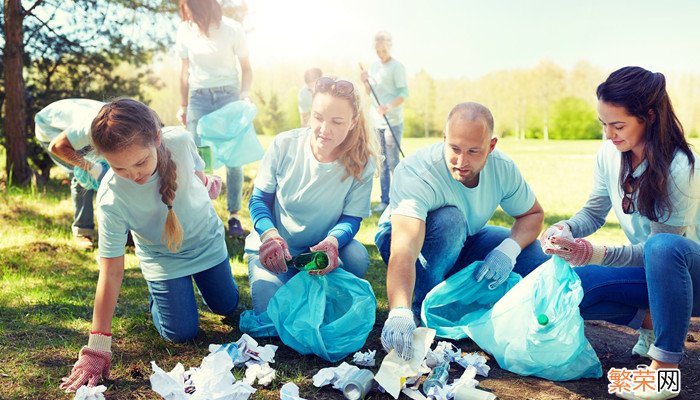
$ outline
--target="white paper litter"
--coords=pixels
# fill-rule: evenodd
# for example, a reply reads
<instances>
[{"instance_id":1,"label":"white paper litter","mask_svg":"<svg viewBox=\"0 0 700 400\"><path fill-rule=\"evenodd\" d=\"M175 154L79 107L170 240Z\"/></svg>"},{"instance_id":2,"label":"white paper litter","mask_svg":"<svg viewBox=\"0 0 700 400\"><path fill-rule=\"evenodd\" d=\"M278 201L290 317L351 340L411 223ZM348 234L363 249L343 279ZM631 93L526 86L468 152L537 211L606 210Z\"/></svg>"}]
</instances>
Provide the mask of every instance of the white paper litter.
<instances>
[{"instance_id":1,"label":"white paper litter","mask_svg":"<svg viewBox=\"0 0 700 400\"><path fill-rule=\"evenodd\" d=\"M477 374L482 376L487 377L490 370L490 366L485 363L487 362L485 357L478 354L479 353L473 352L475 353L469 353L462 356L456 360L457 363L466 369L469 365L475 367Z\"/></svg>"},{"instance_id":2,"label":"white paper litter","mask_svg":"<svg viewBox=\"0 0 700 400\"><path fill-rule=\"evenodd\" d=\"M280 396L281 400L307 400L300 397L299 393L299 389L297 385L292 382L288 382L282 386L280 392Z\"/></svg>"},{"instance_id":3,"label":"white paper litter","mask_svg":"<svg viewBox=\"0 0 700 400\"><path fill-rule=\"evenodd\" d=\"M551 242L551 238L555 238L554 237L567 239L571 241L575 240L571 232L567 229L555 229L553 234L547 239L542 247L542 251L551 250L557 250L561 249L561 247L552 243Z\"/></svg>"},{"instance_id":4,"label":"white paper litter","mask_svg":"<svg viewBox=\"0 0 700 400\"><path fill-rule=\"evenodd\" d=\"M107 388L103 385L93 387L89 387L84 385L77 389L75 395L74 400L104 400L105 398L104 393Z\"/></svg>"},{"instance_id":5,"label":"white paper litter","mask_svg":"<svg viewBox=\"0 0 700 400\"><path fill-rule=\"evenodd\" d=\"M185 372L182 364L178 363L173 370L167 373L157 366L155 361L151 362L154 373L150 378L152 389L167 400L246 400L257 390L245 382L236 382L231 370L234 364L233 360L227 351L215 351L203 358L200 367L192 368Z\"/></svg>"},{"instance_id":6,"label":"white paper litter","mask_svg":"<svg viewBox=\"0 0 700 400\"><path fill-rule=\"evenodd\" d=\"M312 378L314 386L321 387L332 383L334 389L342 390L349 377L355 372L360 370L357 366L351 365L345 362L336 367L330 367L319 370Z\"/></svg>"},{"instance_id":7,"label":"white paper litter","mask_svg":"<svg viewBox=\"0 0 700 400\"><path fill-rule=\"evenodd\" d=\"M412 377L418 375L424 359L432 343L435 336L435 330L423 327L419 327L413 331L413 355L411 359L407 361L402 359L395 350L392 349L382 362L379 370L375 377L375 379L390 395L396 399L399 395L407 377Z\"/></svg>"},{"instance_id":8,"label":"white paper litter","mask_svg":"<svg viewBox=\"0 0 700 400\"><path fill-rule=\"evenodd\" d=\"M423 395L419 390L406 387L401 390L401 392L405 394L410 398L414 400L428 400L428 398Z\"/></svg>"},{"instance_id":9,"label":"white paper litter","mask_svg":"<svg viewBox=\"0 0 700 400\"><path fill-rule=\"evenodd\" d=\"M366 352L356 352L353 357L353 363L357 365L368 367L375 366L375 360L376 350L370 350Z\"/></svg>"},{"instance_id":10,"label":"white paper litter","mask_svg":"<svg viewBox=\"0 0 700 400\"><path fill-rule=\"evenodd\" d=\"M257 341L248 335L244 333L239 340L235 344L237 347L238 355L234 360L234 366L240 366L251 360L261 361L263 363L274 363L274 357L278 346L272 345L259 346ZM211 353L218 351L221 347L226 345L210 344L209 349Z\"/></svg>"},{"instance_id":11,"label":"white paper litter","mask_svg":"<svg viewBox=\"0 0 700 400\"><path fill-rule=\"evenodd\" d=\"M269 385L276 376L276 371L268 365L270 363L264 363L250 362L250 361L245 364L247 368L245 373L245 377L243 381L250 385L254 384L256 379L258 380L258 384L265 386Z\"/></svg>"}]
</instances>

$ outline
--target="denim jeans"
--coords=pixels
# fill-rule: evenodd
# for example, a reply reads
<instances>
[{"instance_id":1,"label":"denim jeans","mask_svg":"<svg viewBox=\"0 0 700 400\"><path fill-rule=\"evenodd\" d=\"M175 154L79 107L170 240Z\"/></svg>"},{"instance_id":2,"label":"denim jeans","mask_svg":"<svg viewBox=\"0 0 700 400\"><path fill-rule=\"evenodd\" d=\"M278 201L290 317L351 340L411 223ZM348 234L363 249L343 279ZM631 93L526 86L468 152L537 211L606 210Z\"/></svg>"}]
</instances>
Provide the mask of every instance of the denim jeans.
<instances>
[{"instance_id":1,"label":"denim jeans","mask_svg":"<svg viewBox=\"0 0 700 400\"><path fill-rule=\"evenodd\" d=\"M239 296L238 288L233 278L228 257L225 260L211 268L195 274L173 279L161 281L147 281L149 292L149 306L155 328L164 339L173 342L185 342L195 338L199 329L198 312L193 285L193 279L204 302L213 313L220 315L230 315L235 311L238 304Z\"/></svg>"},{"instance_id":2,"label":"denim jeans","mask_svg":"<svg viewBox=\"0 0 700 400\"><path fill-rule=\"evenodd\" d=\"M94 223L94 215L93 200L95 191L90 189L86 189L82 187L72 173L74 167L68 164L47 150L50 144L47 142L40 142L40 144L47 152L53 162L67 172L71 178L71 197L74 207L74 218L72 226L72 232L73 236L87 236L95 238Z\"/></svg>"},{"instance_id":3,"label":"denim jeans","mask_svg":"<svg viewBox=\"0 0 700 400\"><path fill-rule=\"evenodd\" d=\"M683 357L683 348L691 316L700 316L700 244L682 236L670 234L658 234L649 238L644 246L644 266L619 268L590 265L574 269L581 278L584 295L580 308L582 316L586 319L598 319L639 329L648 308L651 314L656 339L648 353L650 357L661 362L680 363Z\"/></svg>"},{"instance_id":4,"label":"denim jeans","mask_svg":"<svg viewBox=\"0 0 700 400\"><path fill-rule=\"evenodd\" d=\"M398 164L400 155L399 148L402 139L404 124L400 124L391 126L394 136L389 128L381 129L377 129L377 134L380 147L380 154L384 156L384 160L381 164L380 178L381 194L381 202L385 204L389 204L389 199L391 176L395 168ZM393 139L395 134L396 140Z\"/></svg>"},{"instance_id":5,"label":"denim jeans","mask_svg":"<svg viewBox=\"0 0 700 400\"><path fill-rule=\"evenodd\" d=\"M187 113L187 128L194 136L196 145L201 147L201 139L197 132L197 127L199 119L205 115L217 110L227 104L239 100L239 94L234 86L226 86L222 87L218 87L190 90L189 95L189 103ZM242 190L244 177L242 167L226 167L227 173L226 177L227 193L227 208L230 213L238 212L241 208Z\"/></svg>"},{"instance_id":6,"label":"denim jeans","mask_svg":"<svg viewBox=\"0 0 700 400\"><path fill-rule=\"evenodd\" d=\"M510 236L510 230L506 228L488 225L472 236L466 237L466 221L461 212L455 206L446 206L429 212L426 219L425 239L416 263L416 278L412 308L415 315L420 315L421 305L428 292L447 278L474 262L484 260L488 253ZM526 275L551 257L544 254L537 240L525 248L516 259L514 271L522 276ZM391 247L391 226L379 229L375 237L375 242L383 260L388 265Z\"/></svg>"},{"instance_id":7,"label":"denim jeans","mask_svg":"<svg viewBox=\"0 0 700 400\"><path fill-rule=\"evenodd\" d=\"M263 266L259 260L259 253L248 251L248 260L249 278L253 308L256 313L261 313L267 310L268 303L278 289L299 272L294 268L288 268L286 272L278 274L272 273ZM360 278L363 278L369 266L369 256L365 247L359 242L354 239L343 247L339 249L339 257L340 261L339 268L342 268Z\"/></svg>"}]
</instances>

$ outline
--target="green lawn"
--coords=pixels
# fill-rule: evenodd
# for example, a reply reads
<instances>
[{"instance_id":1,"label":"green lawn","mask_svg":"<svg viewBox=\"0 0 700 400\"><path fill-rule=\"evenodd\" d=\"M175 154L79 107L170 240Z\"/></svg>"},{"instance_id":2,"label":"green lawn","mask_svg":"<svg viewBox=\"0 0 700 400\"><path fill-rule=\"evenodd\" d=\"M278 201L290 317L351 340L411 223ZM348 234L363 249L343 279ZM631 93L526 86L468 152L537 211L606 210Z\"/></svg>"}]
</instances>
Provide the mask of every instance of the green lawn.
<instances>
[{"instance_id":1,"label":"green lawn","mask_svg":"<svg viewBox=\"0 0 700 400\"><path fill-rule=\"evenodd\" d=\"M68 187L57 174L48 186L33 190L10 188L1 192L0 211L0 331L0 399L30 399L66 398L58 388L61 377L68 374L79 350L86 342L91 320L92 304L97 276L96 252L82 253L71 242L72 207ZM201 333L194 343L175 345L164 342L153 328L147 309L147 289L134 256L131 251L127 256L127 268L114 322L113 366L108 398L157 398L148 381L151 371L149 362L155 359L167 371L180 361L187 367L199 365L209 343L225 343L239 339L238 316L223 318L201 310ZM546 225L573 214L585 201L591 186L594 157L600 141L553 142L502 140L497 145L515 160L546 211ZM313 356L301 356L281 345L273 367L279 371L271 389L257 391L255 398L277 398L280 386L291 379L300 386L303 398L337 398L341 392L326 389L321 391L312 386L311 377L319 368L331 365ZM366 348L380 349L379 335L387 310L385 286L385 268L372 242L377 220L375 216L364 220L358 239L369 248L372 262L368 276L377 296L379 307L376 326L367 343ZM247 268L242 258L242 242L229 242L234 275L241 291L241 310L250 307L250 296L247 278ZM611 216L608 224L594 237L594 241L621 242L625 239ZM441 139L406 139L403 146L406 154ZM246 166L245 199L249 196L257 165ZM217 212L225 219L225 195L216 200ZM499 211L494 218L494 223L508 225L511 219ZM252 229L246 207L243 211L245 229ZM378 179L373 194L373 205L379 199ZM243 369L235 369L236 377L242 376ZM272 139L263 137L266 146Z\"/></svg>"}]
</instances>

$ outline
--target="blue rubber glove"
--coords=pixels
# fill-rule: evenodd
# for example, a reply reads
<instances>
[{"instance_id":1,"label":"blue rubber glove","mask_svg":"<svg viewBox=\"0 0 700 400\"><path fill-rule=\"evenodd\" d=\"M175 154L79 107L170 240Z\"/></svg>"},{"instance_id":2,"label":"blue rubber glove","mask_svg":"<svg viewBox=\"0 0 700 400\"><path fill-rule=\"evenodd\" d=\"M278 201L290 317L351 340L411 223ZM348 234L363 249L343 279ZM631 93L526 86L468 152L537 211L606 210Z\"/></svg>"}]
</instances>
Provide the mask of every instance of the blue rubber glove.
<instances>
[{"instance_id":1,"label":"blue rubber glove","mask_svg":"<svg viewBox=\"0 0 700 400\"><path fill-rule=\"evenodd\" d=\"M513 269L515 265L516 259L521 250L520 246L512 238L507 238L487 255L483 263L475 272L474 277L478 283L484 278L492 281L487 287L492 290L495 289L507 280L510 273Z\"/></svg>"},{"instance_id":2,"label":"blue rubber glove","mask_svg":"<svg viewBox=\"0 0 700 400\"><path fill-rule=\"evenodd\" d=\"M413 331L417 328L413 317L413 313L410 309L402 308L396 308L391 310L382 330L381 337L381 342L385 351L389 352L392 349L396 350L399 356L405 360L411 359L413 355Z\"/></svg>"},{"instance_id":3,"label":"blue rubber glove","mask_svg":"<svg viewBox=\"0 0 700 400\"><path fill-rule=\"evenodd\" d=\"M109 169L109 164L103 160L99 160L93 164L93 166L90 171L86 171L76 166L74 168L74 175L82 187L89 190L97 190L99 187L99 183Z\"/></svg>"}]
</instances>

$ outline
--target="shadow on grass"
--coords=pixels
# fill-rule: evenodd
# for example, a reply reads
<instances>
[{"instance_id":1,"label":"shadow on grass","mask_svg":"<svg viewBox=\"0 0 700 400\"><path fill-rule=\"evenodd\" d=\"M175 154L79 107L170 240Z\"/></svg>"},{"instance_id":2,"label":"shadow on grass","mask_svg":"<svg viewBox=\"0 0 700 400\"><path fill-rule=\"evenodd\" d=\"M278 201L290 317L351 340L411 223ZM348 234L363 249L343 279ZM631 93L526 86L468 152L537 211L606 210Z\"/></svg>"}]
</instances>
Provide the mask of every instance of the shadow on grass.
<instances>
[{"instance_id":1,"label":"shadow on grass","mask_svg":"<svg viewBox=\"0 0 700 400\"><path fill-rule=\"evenodd\" d=\"M36 211L30 208L26 208L10 205L9 212L0 213L0 220L5 220L8 226L29 226L42 232L51 233L59 232L66 235L71 235L71 227L73 220L73 216L69 213L62 213L58 215L49 216Z\"/></svg>"}]
</instances>

